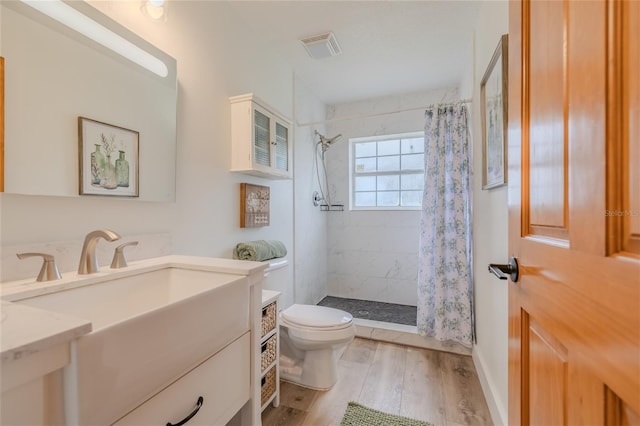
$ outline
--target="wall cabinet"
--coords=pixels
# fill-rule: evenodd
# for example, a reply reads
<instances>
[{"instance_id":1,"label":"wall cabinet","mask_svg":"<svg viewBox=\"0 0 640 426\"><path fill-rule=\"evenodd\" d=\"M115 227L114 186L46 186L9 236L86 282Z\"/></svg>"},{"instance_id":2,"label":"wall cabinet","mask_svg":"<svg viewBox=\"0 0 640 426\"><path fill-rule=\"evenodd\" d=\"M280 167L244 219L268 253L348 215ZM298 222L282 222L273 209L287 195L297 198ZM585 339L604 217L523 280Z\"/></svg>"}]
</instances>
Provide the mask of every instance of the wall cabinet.
<instances>
[{"instance_id":1,"label":"wall cabinet","mask_svg":"<svg viewBox=\"0 0 640 426\"><path fill-rule=\"evenodd\" d=\"M271 179L290 179L292 175L292 127L291 122L263 101L251 93L230 98L231 109L232 171L241 172Z\"/></svg>"},{"instance_id":2,"label":"wall cabinet","mask_svg":"<svg viewBox=\"0 0 640 426\"><path fill-rule=\"evenodd\" d=\"M278 312L278 299L281 293L276 291L262 290L262 321L261 346L261 407L263 411L272 401L274 407L279 406L279 335Z\"/></svg>"}]
</instances>

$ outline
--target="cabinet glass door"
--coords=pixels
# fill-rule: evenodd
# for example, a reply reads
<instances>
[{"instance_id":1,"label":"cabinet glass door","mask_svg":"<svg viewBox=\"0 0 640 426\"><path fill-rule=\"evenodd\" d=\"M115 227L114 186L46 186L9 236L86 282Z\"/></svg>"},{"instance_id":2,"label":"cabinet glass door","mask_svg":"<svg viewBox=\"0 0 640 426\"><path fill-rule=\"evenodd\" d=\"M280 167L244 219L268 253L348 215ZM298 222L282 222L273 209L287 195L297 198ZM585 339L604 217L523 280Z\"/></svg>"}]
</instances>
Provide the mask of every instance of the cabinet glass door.
<instances>
[{"instance_id":1,"label":"cabinet glass door","mask_svg":"<svg viewBox=\"0 0 640 426\"><path fill-rule=\"evenodd\" d=\"M288 171L288 128L276 122L276 148L275 157L276 155L275 163L276 169L284 171Z\"/></svg>"},{"instance_id":2,"label":"cabinet glass door","mask_svg":"<svg viewBox=\"0 0 640 426\"><path fill-rule=\"evenodd\" d=\"M270 118L266 115L257 110L254 110L254 148L253 146L255 163L260 165L269 166L271 165L270 156Z\"/></svg>"}]
</instances>

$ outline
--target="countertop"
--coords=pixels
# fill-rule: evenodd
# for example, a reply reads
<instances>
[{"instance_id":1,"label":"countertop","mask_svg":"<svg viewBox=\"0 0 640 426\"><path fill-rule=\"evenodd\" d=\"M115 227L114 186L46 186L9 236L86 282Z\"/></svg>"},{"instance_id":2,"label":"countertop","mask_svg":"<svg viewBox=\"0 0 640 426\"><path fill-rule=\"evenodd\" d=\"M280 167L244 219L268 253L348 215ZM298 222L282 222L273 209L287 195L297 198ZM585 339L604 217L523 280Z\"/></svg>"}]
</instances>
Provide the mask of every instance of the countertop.
<instances>
[{"instance_id":1,"label":"countertop","mask_svg":"<svg viewBox=\"0 0 640 426\"><path fill-rule=\"evenodd\" d=\"M181 267L213 271L251 277L262 274L267 265L258 262L202 257L172 255L133 262L127 267L114 270L105 265L99 272L89 275L79 275L75 272L62 273L62 279L48 282L35 282L34 279L2 283L0 287L1 295L0 352L3 365L9 362L75 339L92 331L92 325L88 320L36 308L13 302L30 297L66 290L82 286L95 284L111 279L140 273L166 267Z\"/></svg>"},{"instance_id":2,"label":"countertop","mask_svg":"<svg viewBox=\"0 0 640 426\"><path fill-rule=\"evenodd\" d=\"M15 303L8 302L3 300L1 304L1 321L0 325L1 341L1 356L2 364L23 358L33 353L45 350L56 345L68 342L92 330L91 323L87 320Z\"/></svg>"}]
</instances>

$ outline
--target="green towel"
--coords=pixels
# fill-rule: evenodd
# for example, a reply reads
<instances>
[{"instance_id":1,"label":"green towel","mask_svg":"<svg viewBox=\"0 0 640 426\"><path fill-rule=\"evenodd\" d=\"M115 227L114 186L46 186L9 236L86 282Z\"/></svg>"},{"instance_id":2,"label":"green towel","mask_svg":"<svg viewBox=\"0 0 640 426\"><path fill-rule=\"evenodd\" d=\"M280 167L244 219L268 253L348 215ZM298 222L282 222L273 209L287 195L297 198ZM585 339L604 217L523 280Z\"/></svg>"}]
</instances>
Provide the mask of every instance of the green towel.
<instances>
[{"instance_id":1,"label":"green towel","mask_svg":"<svg viewBox=\"0 0 640 426\"><path fill-rule=\"evenodd\" d=\"M281 241L275 240L257 240L237 244L233 252L234 259L257 261L263 261L275 258L284 257L287 253L286 247Z\"/></svg>"}]
</instances>

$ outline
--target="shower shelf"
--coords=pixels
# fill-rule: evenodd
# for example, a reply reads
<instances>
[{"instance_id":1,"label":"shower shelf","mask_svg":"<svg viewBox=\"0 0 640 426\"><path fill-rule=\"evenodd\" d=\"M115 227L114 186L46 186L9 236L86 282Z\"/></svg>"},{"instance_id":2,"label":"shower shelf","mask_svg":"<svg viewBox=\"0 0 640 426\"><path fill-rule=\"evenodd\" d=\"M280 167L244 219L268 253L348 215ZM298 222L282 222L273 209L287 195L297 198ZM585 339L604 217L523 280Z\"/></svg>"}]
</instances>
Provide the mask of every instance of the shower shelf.
<instances>
[{"instance_id":1,"label":"shower shelf","mask_svg":"<svg viewBox=\"0 0 640 426\"><path fill-rule=\"evenodd\" d=\"M344 211L344 205L340 204L336 204L330 205L323 204L321 205L320 206L320 210L323 211Z\"/></svg>"}]
</instances>

